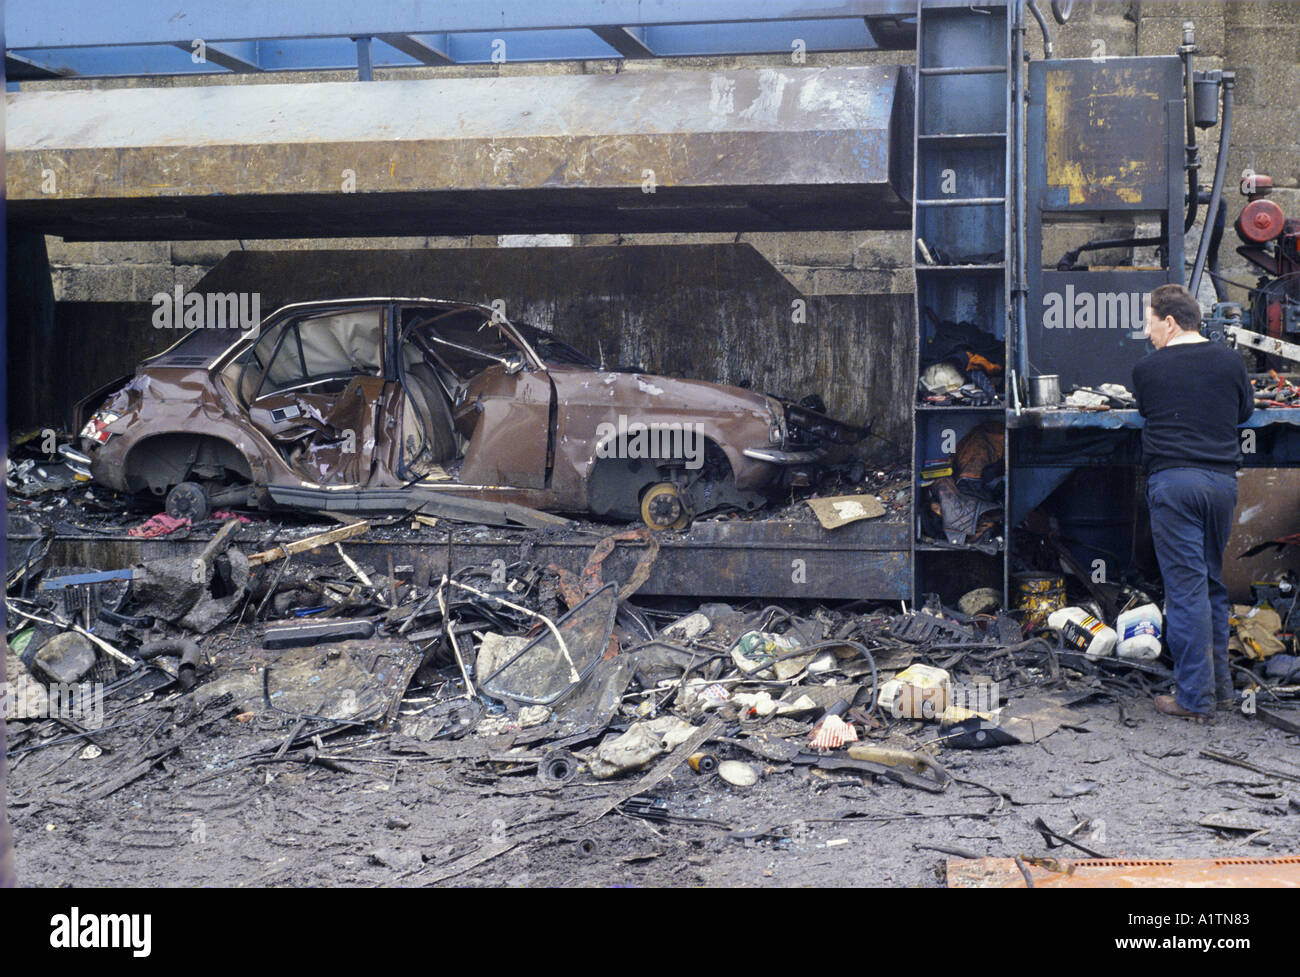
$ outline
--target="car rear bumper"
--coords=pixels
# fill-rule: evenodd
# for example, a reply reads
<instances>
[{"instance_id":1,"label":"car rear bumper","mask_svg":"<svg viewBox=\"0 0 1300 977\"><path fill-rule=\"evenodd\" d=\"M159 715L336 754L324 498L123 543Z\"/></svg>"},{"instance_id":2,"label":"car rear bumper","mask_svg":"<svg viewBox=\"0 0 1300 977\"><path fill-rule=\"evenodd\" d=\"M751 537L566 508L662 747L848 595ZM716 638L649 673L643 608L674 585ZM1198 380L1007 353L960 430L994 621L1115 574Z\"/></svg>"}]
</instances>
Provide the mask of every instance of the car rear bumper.
<instances>
[{"instance_id":1,"label":"car rear bumper","mask_svg":"<svg viewBox=\"0 0 1300 977\"><path fill-rule=\"evenodd\" d=\"M92 457L71 447L71 445L61 445L59 449L59 453L72 471L77 475L92 479L91 467Z\"/></svg>"}]
</instances>

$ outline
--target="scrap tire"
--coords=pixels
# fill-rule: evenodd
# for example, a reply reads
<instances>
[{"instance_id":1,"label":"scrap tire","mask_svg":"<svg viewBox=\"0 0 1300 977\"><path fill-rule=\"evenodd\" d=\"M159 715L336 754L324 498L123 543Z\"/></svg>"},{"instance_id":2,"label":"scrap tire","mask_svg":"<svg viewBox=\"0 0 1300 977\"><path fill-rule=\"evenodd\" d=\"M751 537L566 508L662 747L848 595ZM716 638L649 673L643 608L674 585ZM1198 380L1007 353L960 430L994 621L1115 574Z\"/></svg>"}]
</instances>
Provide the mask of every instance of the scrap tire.
<instances>
[{"instance_id":1,"label":"scrap tire","mask_svg":"<svg viewBox=\"0 0 1300 977\"><path fill-rule=\"evenodd\" d=\"M193 525L206 520L212 511L207 491L196 482L182 482L171 489L166 498L165 510L168 515L175 519L188 518Z\"/></svg>"}]
</instances>

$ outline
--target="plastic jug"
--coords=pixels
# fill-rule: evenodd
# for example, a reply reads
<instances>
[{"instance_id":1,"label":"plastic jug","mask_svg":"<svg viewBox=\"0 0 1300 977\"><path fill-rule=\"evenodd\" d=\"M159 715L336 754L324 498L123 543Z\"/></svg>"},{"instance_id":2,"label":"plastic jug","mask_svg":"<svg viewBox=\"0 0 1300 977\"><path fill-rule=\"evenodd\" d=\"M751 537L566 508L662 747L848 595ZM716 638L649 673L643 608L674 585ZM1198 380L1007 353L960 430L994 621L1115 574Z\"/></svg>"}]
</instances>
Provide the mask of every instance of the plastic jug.
<instances>
[{"instance_id":1,"label":"plastic jug","mask_svg":"<svg viewBox=\"0 0 1300 977\"><path fill-rule=\"evenodd\" d=\"M950 674L943 669L918 663L912 665L900 672L892 679L880 685L877 702L879 708L893 718L905 718L937 720L948 706L952 696L952 686Z\"/></svg>"},{"instance_id":2,"label":"plastic jug","mask_svg":"<svg viewBox=\"0 0 1300 977\"><path fill-rule=\"evenodd\" d=\"M1119 638L1116 651L1121 658L1149 661L1158 657L1161 650L1162 616L1158 607L1151 602L1121 613L1118 618L1116 628Z\"/></svg>"},{"instance_id":3,"label":"plastic jug","mask_svg":"<svg viewBox=\"0 0 1300 977\"><path fill-rule=\"evenodd\" d=\"M1050 614L1047 626L1060 632L1066 648L1082 652L1089 658L1105 657L1113 654L1118 637L1116 631L1080 607L1068 607Z\"/></svg>"}]
</instances>

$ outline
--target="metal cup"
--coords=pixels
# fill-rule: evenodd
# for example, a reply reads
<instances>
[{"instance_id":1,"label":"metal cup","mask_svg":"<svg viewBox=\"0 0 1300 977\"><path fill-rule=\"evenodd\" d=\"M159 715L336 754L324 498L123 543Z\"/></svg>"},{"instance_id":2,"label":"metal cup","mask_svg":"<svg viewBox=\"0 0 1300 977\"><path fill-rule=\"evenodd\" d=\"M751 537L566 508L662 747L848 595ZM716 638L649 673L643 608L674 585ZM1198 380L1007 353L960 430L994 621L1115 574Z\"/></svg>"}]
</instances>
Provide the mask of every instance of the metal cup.
<instances>
[{"instance_id":1,"label":"metal cup","mask_svg":"<svg viewBox=\"0 0 1300 977\"><path fill-rule=\"evenodd\" d=\"M1030 404L1036 407L1047 407L1056 406L1061 403L1062 398L1059 380L1059 375L1041 375L1028 378Z\"/></svg>"}]
</instances>

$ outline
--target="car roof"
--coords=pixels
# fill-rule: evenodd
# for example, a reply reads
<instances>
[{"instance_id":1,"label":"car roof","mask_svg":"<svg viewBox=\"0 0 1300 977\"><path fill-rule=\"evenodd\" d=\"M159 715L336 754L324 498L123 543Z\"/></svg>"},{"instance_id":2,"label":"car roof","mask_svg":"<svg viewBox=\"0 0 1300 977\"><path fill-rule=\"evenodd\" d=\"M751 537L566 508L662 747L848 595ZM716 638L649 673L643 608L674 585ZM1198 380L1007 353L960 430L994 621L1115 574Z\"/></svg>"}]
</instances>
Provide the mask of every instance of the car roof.
<instances>
[{"instance_id":1,"label":"car roof","mask_svg":"<svg viewBox=\"0 0 1300 977\"><path fill-rule=\"evenodd\" d=\"M409 304L426 304L479 310L490 316L494 313L491 307L476 303L457 300L425 297L371 296L366 297L313 300L291 303L280 307L262 320L264 322L289 310L305 310L330 307L396 303Z\"/></svg>"},{"instance_id":2,"label":"car roof","mask_svg":"<svg viewBox=\"0 0 1300 977\"><path fill-rule=\"evenodd\" d=\"M229 329L200 329L196 328L163 351L141 361L141 365L168 367L214 367L244 341L252 330L239 330L239 335L231 342ZM258 323L259 327L287 313L373 305L380 306L395 303L407 305L427 305L477 311L490 318L498 318L499 314L491 307L473 302L425 297L389 296L367 296L311 300L286 304L277 308ZM526 337L507 320L516 339L539 365L543 361Z\"/></svg>"}]
</instances>

